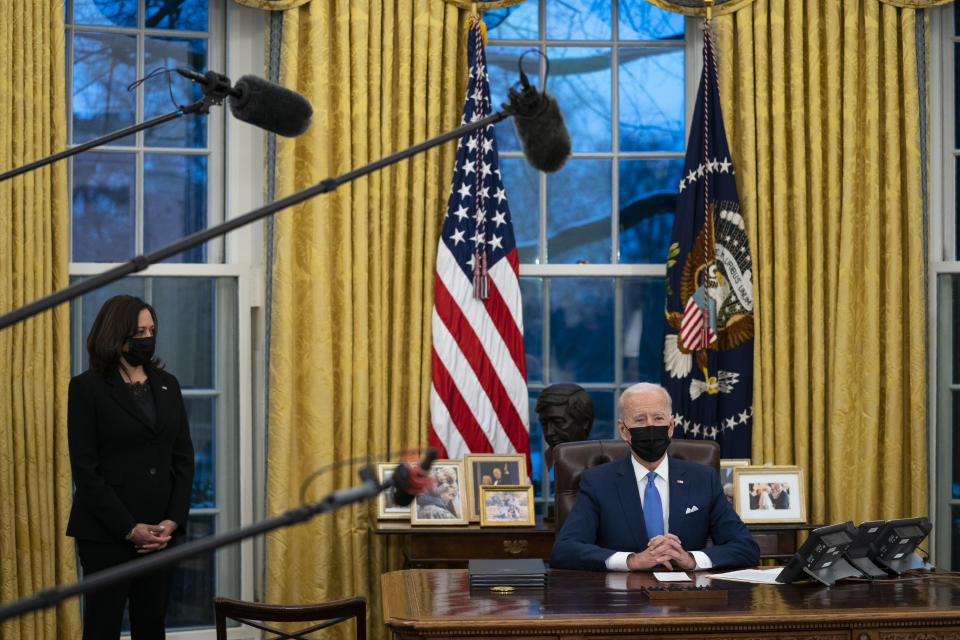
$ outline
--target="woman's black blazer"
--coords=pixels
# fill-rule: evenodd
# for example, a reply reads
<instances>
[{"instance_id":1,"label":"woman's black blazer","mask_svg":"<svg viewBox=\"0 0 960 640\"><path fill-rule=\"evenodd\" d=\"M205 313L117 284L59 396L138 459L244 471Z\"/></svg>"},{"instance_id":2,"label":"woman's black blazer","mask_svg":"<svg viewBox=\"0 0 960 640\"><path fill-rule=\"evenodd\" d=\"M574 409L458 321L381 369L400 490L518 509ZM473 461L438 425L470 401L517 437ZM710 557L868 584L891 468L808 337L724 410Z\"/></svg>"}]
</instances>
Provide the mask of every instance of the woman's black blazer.
<instances>
[{"instance_id":1,"label":"woman's black blazer","mask_svg":"<svg viewBox=\"0 0 960 640\"><path fill-rule=\"evenodd\" d=\"M66 535L93 541L120 541L137 523L156 524L165 519L176 521L180 533L184 532L190 506L194 464L194 455L185 408L179 384L174 375L148 366L147 372L156 408L156 422L152 425L137 404L117 370L107 373L89 370L70 380L68 401L68 442L75 490Z\"/></svg>"}]
</instances>

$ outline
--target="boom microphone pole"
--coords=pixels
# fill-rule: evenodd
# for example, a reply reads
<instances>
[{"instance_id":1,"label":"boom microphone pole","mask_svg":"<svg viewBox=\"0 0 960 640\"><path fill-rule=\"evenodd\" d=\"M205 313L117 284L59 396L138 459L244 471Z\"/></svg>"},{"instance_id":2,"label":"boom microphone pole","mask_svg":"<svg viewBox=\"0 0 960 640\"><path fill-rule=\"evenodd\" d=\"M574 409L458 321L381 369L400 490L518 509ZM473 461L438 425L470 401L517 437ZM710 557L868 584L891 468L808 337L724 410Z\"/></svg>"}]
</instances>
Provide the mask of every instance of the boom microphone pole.
<instances>
[{"instance_id":1,"label":"boom microphone pole","mask_svg":"<svg viewBox=\"0 0 960 640\"><path fill-rule=\"evenodd\" d=\"M228 232L320 194L332 191L341 185L434 147L514 116L525 159L536 169L551 173L561 168L571 152L571 140L556 100L548 93L530 85L521 67L521 90L511 89L508 94L510 102L503 104L501 110L336 177L328 178L315 185L210 228L196 232L151 253L134 257L125 263L48 295L0 316L0 330L95 289L99 288ZM210 70L205 74L177 68L178 73L202 85L205 98L189 108L208 108L210 104L219 104L228 95L231 99L231 110L236 117L279 134L289 136L299 135L308 127L312 109L308 101L297 93L253 76L243 76L232 89L228 78ZM111 135L110 140L156 123L150 121ZM63 158L89 147L85 145L57 155ZM0 181L13 174L28 170L29 165L0 176ZM176 112L160 118L171 119L181 113ZM279 105L280 118L270 105Z\"/></svg>"},{"instance_id":2,"label":"boom microphone pole","mask_svg":"<svg viewBox=\"0 0 960 640\"><path fill-rule=\"evenodd\" d=\"M252 75L242 76L233 87L229 78L212 70L202 74L189 69L177 68L176 73L201 85L204 97L189 106L179 106L176 110L141 123L114 132L0 174L0 182L52 163L188 114L196 113L207 115L211 106L220 105L227 97L231 112L236 118L277 134L289 137L300 135L309 127L313 108L304 97L290 90ZM131 87L151 77L153 72L144 79L136 82Z\"/></svg>"},{"instance_id":3,"label":"boom microphone pole","mask_svg":"<svg viewBox=\"0 0 960 640\"><path fill-rule=\"evenodd\" d=\"M94 573L74 583L41 591L25 598L0 605L0 622L39 609L54 606L67 598L89 592L101 590L175 564L181 561L272 530L304 522L317 515L372 498L388 487L395 487L398 496L409 496L408 504L416 496L426 491L429 486L425 475L437 453L435 449L429 449L416 468L411 463L399 463L394 476L381 485L377 480L377 476L372 466L365 467L358 472L363 484L358 486L331 492L318 502L291 509L275 517L225 533L202 538Z\"/></svg>"},{"instance_id":4,"label":"boom microphone pole","mask_svg":"<svg viewBox=\"0 0 960 640\"><path fill-rule=\"evenodd\" d=\"M173 243L148 254L134 257L127 262L41 298L0 316L0 330L133 273L144 270L150 265L168 258L233 230L320 194L332 191L341 185L434 147L505 119L513 114L507 110L501 110L490 115L338 176L325 179L313 186L210 228L193 233Z\"/></svg>"}]
</instances>

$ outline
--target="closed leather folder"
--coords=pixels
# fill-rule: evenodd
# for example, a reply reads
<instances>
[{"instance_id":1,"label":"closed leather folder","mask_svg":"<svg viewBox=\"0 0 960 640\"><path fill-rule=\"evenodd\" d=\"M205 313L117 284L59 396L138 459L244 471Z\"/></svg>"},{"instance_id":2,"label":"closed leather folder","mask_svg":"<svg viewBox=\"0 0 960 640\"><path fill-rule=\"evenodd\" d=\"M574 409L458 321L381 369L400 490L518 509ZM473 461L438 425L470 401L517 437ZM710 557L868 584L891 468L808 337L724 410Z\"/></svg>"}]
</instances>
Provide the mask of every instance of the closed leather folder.
<instances>
[{"instance_id":1,"label":"closed leather folder","mask_svg":"<svg viewBox=\"0 0 960 640\"><path fill-rule=\"evenodd\" d=\"M543 560L538 558L531 559L469 559L469 577L471 586L541 586L545 584L547 571Z\"/></svg>"}]
</instances>

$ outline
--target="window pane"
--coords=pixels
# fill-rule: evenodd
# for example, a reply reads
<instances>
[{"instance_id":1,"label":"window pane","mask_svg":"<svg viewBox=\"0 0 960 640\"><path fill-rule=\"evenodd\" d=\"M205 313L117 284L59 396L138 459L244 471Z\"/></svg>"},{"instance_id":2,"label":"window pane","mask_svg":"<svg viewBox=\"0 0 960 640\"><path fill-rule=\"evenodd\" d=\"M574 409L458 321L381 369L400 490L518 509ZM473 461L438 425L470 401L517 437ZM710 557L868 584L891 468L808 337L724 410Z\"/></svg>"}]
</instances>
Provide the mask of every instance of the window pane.
<instances>
[{"instance_id":1,"label":"window pane","mask_svg":"<svg viewBox=\"0 0 960 640\"><path fill-rule=\"evenodd\" d=\"M223 589L234 589L233 585L222 585L222 589L215 589L217 562L224 552L219 551L215 560L214 554L207 553L192 557L177 564L174 573L166 624L168 630L180 628L212 627L215 623L213 600L215 596L224 596ZM216 535L215 514L190 514L185 542Z\"/></svg>"},{"instance_id":2,"label":"window pane","mask_svg":"<svg viewBox=\"0 0 960 640\"><path fill-rule=\"evenodd\" d=\"M80 355L80 363L72 362L72 368L73 375L89 369L89 356L86 349L86 340L97 314L104 302L113 296L122 294L145 298L145 279L141 277L127 277L83 295L79 298L70 302L71 327L76 327L79 320L80 326L80 332L71 330L71 354ZM70 281L71 285L90 276L71 276Z\"/></svg>"},{"instance_id":3,"label":"window pane","mask_svg":"<svg viewBox=\"0 0 960 640\"><path fill-rule=\"evenodd\" d=\"M677 196L677 185L683 172L683 158L669 159L632 159L619 161L619 263L663 263L670 240Z\"/></svg>"},{"instance_id":4,"label":"window pane","mask_svg":"<svg viewBox=\"0 0 960 640\"><path fill-rule=\"evenodd\" d=\"M960 251L960 157L955 157L955 180L954 213L954 243L952 249L944 251L947 255L944 257L949 260L956 260ZM956 110L960 114L960 108ZM958 108L960 106L960 102L958 102Z\"/></svg>"},{"instance_id":5,"label":"window pane","mask_svg":"<svg viewBox=\"0 0 960 640\"><path fill-rule=\"evenodd\" d=\"M519 263L538 263L539 227L539 172L531 167L523 158L502 158L500 162L502 178L513 222L515 238L518 250Z\"/></svg>"},{"instance_id":6,"label":"window pane","mask_svg":"<svg viewBox=\"0 0 960 640\"><path fill-rule=\"evenodd\" d=\"M74 174L72 226L73 262L123 262L135 255L135 158L134 154L89 151L73 158Z\"/></svg>"},{"instance_id":7,"label":"window pane","mask_svg":"<svg viewBox=\"0 0 960 640\"><path fill-rule=\"evenodd\" d=\"M74 23L78 25L90 25L124 27L137 27L137 0L73 0L74 14Z\"/></svg>"},{"instance_id":8,"label":"window pane","mask_svg":"<svg viewBox=\"0 0 960 640\"><path fill-rule=\"evenodd\" d=\"M486 50L487 65L491 95L491 109L499 110L502 104L508 101L508 90L520 80L518 62L520 57L529 47L490 46ZM521 145L517 136L513 117L495 124L496 137L499 151L521 151ZM531 82L539 87L539 56L532 53L524 58L524 70Z\"/></svg>"},{"instance_id":9,"label":"window pane","mask_svg":"<svg viewBox=\"0 0 960 640\"><path fill-rule=\"evenodd\" d=\"M952 364L952 384L960 384L960 277L952 276L950 280L951 296L949 302L949 306L952 310L950 319L941 317L940 323L949 323L952 336L951 340L953 346L952 353L948 356Z\"/></svg>"},{"instance_id":10,"label":"window pane","mask_svg":"<svg viewBox=\"0 0 960 640\"><path fill-rule=\"evenodd\" d=\"M208 0L178 0L174 2L167 0L146 0L145 11L145 28L154 28L199 31L206 31L208 22Z\"/></svg>"},{"instance_id":11,"label":"window pane","mask_svg":"<svg viewBox=\"0 0 960 640\"><path fill-rule=\"evenodd\" d=\"M210 397L184 397L194 450L195 468L192 487L191 508L212 508L217 506L215 450L216 433L215 428L215 399Z\"/></svg>"},{"instance_id":12,"label":"window pane","mask_svg":"<svg viewBox=\"0 0 960 640\"><path fill-rule=\"evenodd\" d=\"M612 9L611 0L566 0L562 2L546 2L546 27L548 40L609 40L612 36Z\"/></svg>"},{"instance_id":13,"label":"window pane","mask_svg":"<svg viewBox=\"0 0 960 640\"><path fill-rule=\"evenodd\" d=\"M569 160L559 172L547 175L547 262L573 264L582 261L607 264L611 262L612 249L611 240L611 161L606 159L574 159Z\"/></svg>"},{"instance_id":14,"label":"window pane","mask_svg":"<svg viewBox=\"0 0 960 640\"><path fill-rule=\"evenodd\" d=\"M487 38L492 39L536 39L538 35L538 30L539 19L538 6L536 2L523 2L517 5L483 13L483 20L487 27Z\"/></svg>"},{"instance_id":15,"label":"window pane","mask_svg":"<svg viewBox=\"0 0 960 640\"><path fill-rule=\"evenodd\" d=\"M547 50L550 61L550 75L547 80L547 88L556 98L570 134L573 152L610 152L612 143L611 60L611 50L607 48L566 48L552 47Z\"/></svg>"},{"instance_id":16,"label":"window pane","mask_svg":"<svg viewBox=\"0 0 960 640\"><path fill-rule=\"evenodd\" d=\"M535 496L543 496L543 475L542 471L543 459L543 439L542 428L535 410L537 398L541 390L530 389L528 393L528 398L530 433L529 435L531 464L531 482L534 487L534 492Z\"/></svg>"},{"instance_id":17,"label":"window pane","mask_svg":"<svg viewBox=\"0 0 960 640\"><path fill-rule=\"evenodd\" d=\"M640 48L621 48L619 52L619 139L621 151L684 151L684 54L681 48L644 47Z\"/></svg>"},{"instance_id":18,"label":"window pane","mask_svg":"<svg viewBox=\"0 0 960 640\"><path fill-rule=\"evenodd\" d=\"M144 154L144 251L150 252L165 246L207 226L207 157L164 154ZM169 258L164 262L205 262L206 245L200 245Z\"/></svg>"},{"instance_id":19,"label":"window pane","mask_svg":"<svg viewBox=\"0 0 960 640\"><path fill-rule=\"evenodd\" d=\"M542 319L543 297L543 279L524 277L519 279L522 299L523 313L525 357L528 383L542 383L544 378L543 361L543 323Z\"/></svg>"},{"instance_id":20,"label":"window pane","mask_svg":"<svg viewBox=\"0 0 960 640\"><path fill-rule=\"evenodd\" d=\"M960 570L960 505L953 505L951 508L951 559L950 571L955 571Z\"/></svg>"},{"instance_id":21,"label":"window pane","mask_svg":"<svg viewBox=\"0 0 960 640\"><path fill-rule=\"evenodd\" d=\"M960 107L960 43L954 43L954 106ZM955 139L954 148L960 148L960 108L955 108L954 109L954 125ZM959 14L960 10L955 9Z\"/></svg>"},{"instance_id":22,"label":"window pane","mask_svg":"<svg viewBox=\"0 0 960 640\"><path fill-rule=\"evenodd\" d=\"M550 320L550 353L549 382L612 383L614 376L614 284L612 278L554 278L549 280Z\"/></svg>"},{"instance_id":23,"label":"window pane","mask_svg":"<svg viewBox=\"0 0 960 640\"><path fill-rule=\"evenodd\" d=\"M951 497L954 499L960 499L960 462L960 426L960 391L954 390L952 393L952 436L953 454L952 459L954 462L952 470L952 493Z\"/></svg>"},{"instance_id":24,"label":"window pane","mask_svg":"<svg viewBox=\"0 0 960 640\"><path fill-rule=\"evenodd\" d=\"M136 93L127 91L127 86L136 79L136 37L131 35L79 33L74 36L73 95L72 103L73 119L73 144L82 143L133 125L136 117ZM133 135L110 143L116 145L133 145L135 141Z\"/></svg>"},{"instance_id":25,"label":"window pane","mask_svg":"<svg viewBox=\"0 0 960 640\"><path fill-rule=\"evenodd\" d=\"M207 41L203 39L169 38L148 37L145 41L145 55L144 64L145 74L155 69L163 67L170 69L182 66L204 72L207 68ZM201 86L172 73L169 77L159 76L143 84L144 96L144 121L176 110L180 104L192 103L203 98ZM202 148L206 146L207 116L199 114L188 114L165 123L148 129L144 133L144 142L146 146Z\"/></svg>"},{"instance_id":26,"label":"window pane","mask_svg":"<svg viewBox=\"0 0 960 640\"><path fill-rule=\"evenodd\" d=\"M618 0L618 24L620 40L650 40L663 39L684 40L684 15L658 8L646 0Z\"/></svg>"},{"instance_id":27,"label":"window pane","mask_svg":"<svg viewBox=\"0 0 960 640\"><path fill-rule=\"evenodd\" d=\"M588 438L589 440L618 439L619 435L616 431L616 424L614 394L612 390L587 389L594 405L594 421Z\"/></svg>"},{"instance_id":28,"label":"window pane","mask_svg":"<svg viewBox=\"0 0 960 640\"><path fill-rule=\"evenodd\" d=\"M214 337L215 305L214 279L190 277L164 277L152 279L152 302L158 316L157 329L157 354L165 362L167 370L177 377L183 388L209 389L214 387Z\"/></svg>"},{"instance_id":29,"label":"window pane","mask_svg":"<svg viewBox=\"0 0 960 640\"><path fill-rule=\"evenodd\" d=\"M662 354L665 290L665 282L663 277L647 278L624 278L622 282L622 371L624 385L643 381L659 383Z\"/></svg>"}]
</instances>

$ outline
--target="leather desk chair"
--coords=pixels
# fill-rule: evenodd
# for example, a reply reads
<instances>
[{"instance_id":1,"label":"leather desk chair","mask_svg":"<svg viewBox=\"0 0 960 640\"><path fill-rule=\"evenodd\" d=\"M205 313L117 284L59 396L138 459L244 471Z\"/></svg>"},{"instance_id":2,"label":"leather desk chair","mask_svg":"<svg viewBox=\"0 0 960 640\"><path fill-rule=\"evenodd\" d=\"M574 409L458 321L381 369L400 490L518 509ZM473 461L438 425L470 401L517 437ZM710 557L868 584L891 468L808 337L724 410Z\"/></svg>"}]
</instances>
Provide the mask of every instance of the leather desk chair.
<instances>
[{"instance_id":1,"label":"leather desk chair","mask_svg":"<svg viewBox=\"0 0 960 640\"><path fill-rule=\"evenodd\" d=\"M621 439L615 440L591 440L557 444L554 453L554 490L556 509L556 530L559 531L576 500L579 487L580 476L584 469L625 457L631 452L629 443ZM720 445L713 440L700 440L672 439L668 449L668 455L676 458L714 467L720 475Z\"/></svg>"}]
</instances>

